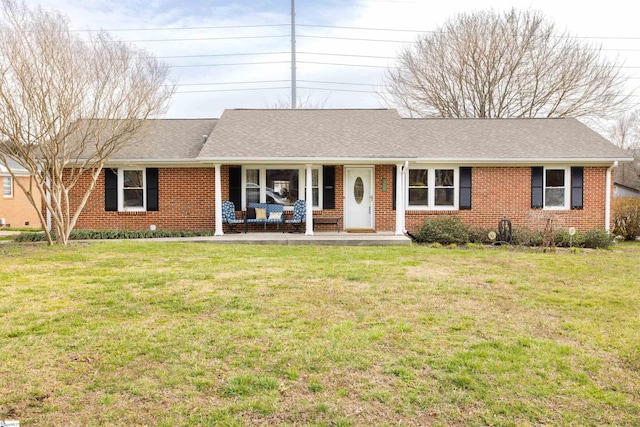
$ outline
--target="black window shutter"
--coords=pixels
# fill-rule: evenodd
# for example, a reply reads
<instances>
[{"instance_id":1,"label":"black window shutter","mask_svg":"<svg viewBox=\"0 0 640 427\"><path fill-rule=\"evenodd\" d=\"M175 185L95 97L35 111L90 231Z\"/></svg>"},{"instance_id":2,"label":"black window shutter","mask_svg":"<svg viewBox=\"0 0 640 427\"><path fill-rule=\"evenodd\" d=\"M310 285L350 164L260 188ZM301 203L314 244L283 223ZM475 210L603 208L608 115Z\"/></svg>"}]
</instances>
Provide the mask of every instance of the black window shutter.
<instances>
[{"instance_id":1,"label":"black window shutter","mask_svg":"<svg viewBox=\"0 0 640 427\"><path fill-rule=\"evenodd\" d=\"M241 167L229 167L229 200L234 203L236 210L242 210L242 171Z\"/></svg>"},{"instance_id":2,"label":"black window shutter","mask_svg":"<svg viewBox=\"0 0 640 427\"><path fill-rule=\"evenodd\" d=\"M105 191L105 211L118 211L118 196L117 173L117 169L106 168L104 169Z\"/></svg>"},{"instance_id":3,"label":"black window shutter","mask_svg":"<svg viewBox=\"0 0 640 427\"><path fill-rule=\"evenodd\" d=\"M531 209L538 209L543 208L543 179L544 167L531 167Z\"/></svg>"},{"instance_id":4,"label":"black window shutter","mask_svg":"<svg viewBox=\"0 0 640 427\"><path fill-rule=\"evenodd\" d=\"M583 209L583 175L584 167L571 167L571 209Z\"/></svg>"},{"instance_id":5,"label":"black window shutter","mask_svg":"<svg viewBox=\"0 0 640 427\"><path fill-rule=\"evenodd\" d=\"M397 188L396 190L397 179L396 181L397 175L397 166L393 166L392 177L392 209L395 210L397 209L396 202L396 194Z\"/></svg>"},{"instance_id":6,"label":"black window shutter","mask_svg":"<svg viewBox=\"0 0 640 427\"><path fill-rule=\"evenodd\" d=\"M147 211L159 211L159 193L158 172L158 168L147 168L146 171L147 202Z\"/></svg>"},{"instance_id":7,"label":"black window shutter","mask_svg":"<svg viewBox=\"0 0 640 427\"><path fill-rule=\"evenodd\" d=\"M464 210L470 210L472 207L472 167L460 167L459 174L460 179L459 202L459 209Z\"/></svg>"},{"instance_id":8,"label":"black window shutter","mask_svg":"<svg viewBox=\"0 0 640 427\"><path fill-rule=\"evenodd\" d=\"M323 166L323 209L335 209L335 166Z\"/></svg>"}]
</instances>

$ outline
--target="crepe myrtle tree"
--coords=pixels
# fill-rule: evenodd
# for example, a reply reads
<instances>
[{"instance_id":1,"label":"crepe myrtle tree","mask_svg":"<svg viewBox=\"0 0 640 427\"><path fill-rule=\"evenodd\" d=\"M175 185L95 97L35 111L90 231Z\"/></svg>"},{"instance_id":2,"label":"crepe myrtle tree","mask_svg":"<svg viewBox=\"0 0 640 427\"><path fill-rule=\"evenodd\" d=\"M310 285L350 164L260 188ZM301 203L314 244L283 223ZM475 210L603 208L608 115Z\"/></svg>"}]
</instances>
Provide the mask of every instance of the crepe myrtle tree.
<instances>
[{"instance_id":1,"label":"crepe myrtle tree","mask_svg":"<svg viewBox=\"0 0 640 427\"><path fill-rule=\"evenodd\" d=\"M434 31L419 36L415 43L400 52L395 67L388 69L384 77L385 93L381 96L386 104L398 108L402 114L412 117L478 117L487 118L510 117L601 117L615 115L625 107L630 95L625 95L624 86L626 80L617 61L603 56L600 48L568 34L556 31L555 26L537 11L518 11L513 9L507 12L483 11L459 14Z\"/></svg>"},{"instance_id":2,"label":"crepe myrtle tree","mask_svg":"<svg viewBox=\"0 0 640 427\"><path fill-rule=\"evenodd\" d=\"M56 12L39 8L29 9L24 3L13 0L1 0L0 15L0 158L6 165L9 157L30 172L32 178L29 184L15 180L39 214L41 222L45 224L48 211L53 229L44 229L48 243L66 244L79 216L96 184L102 168L115 152L126 146L144 130L145 119L165 112L175 86L165 84L170 69L147 52L134 49L129 45L115 40L105 32L92 33L91 37L83 38L70 30L68 19ZM41 195L42 207L37 204L36 193ZM74 199L69 199L75 186Z\"/></svg>"}]
</instances>

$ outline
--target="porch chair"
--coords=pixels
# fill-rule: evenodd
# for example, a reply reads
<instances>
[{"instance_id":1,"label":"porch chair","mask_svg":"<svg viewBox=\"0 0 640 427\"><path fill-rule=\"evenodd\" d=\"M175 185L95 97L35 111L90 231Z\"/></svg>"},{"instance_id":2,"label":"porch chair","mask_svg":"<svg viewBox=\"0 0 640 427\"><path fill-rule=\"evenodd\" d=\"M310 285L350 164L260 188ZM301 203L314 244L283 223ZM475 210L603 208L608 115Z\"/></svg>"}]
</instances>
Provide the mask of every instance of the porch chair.
<instances>
[{"instance_id":1,"label":"porch chair","mask_svg":"<svg viewBox=\"0 0 640 427\"><path fill-rule=\"evenodd\" d=\"M236 217L235 204L231 201L223 201L222 204L222 223L228 225L229 227L228 233L240 233L240 231L235 230L235 227L240 224L245 224L245 218L238 219Z\"/></svg>"},{"instance_id":2,"label":"porch chair","mask_svg":"<svg viewBox=\"0 0 640 427\"><path fill-rule=\"evenodd\" d=\"M301 226L306 223L306 205L305 200L298 200L294 202L292 219L285 220L285 224L291 224L295 229L289 233L302 233ZM284 232L284 227L283 228L283 234Z\"/></svg>"}]
</instances>

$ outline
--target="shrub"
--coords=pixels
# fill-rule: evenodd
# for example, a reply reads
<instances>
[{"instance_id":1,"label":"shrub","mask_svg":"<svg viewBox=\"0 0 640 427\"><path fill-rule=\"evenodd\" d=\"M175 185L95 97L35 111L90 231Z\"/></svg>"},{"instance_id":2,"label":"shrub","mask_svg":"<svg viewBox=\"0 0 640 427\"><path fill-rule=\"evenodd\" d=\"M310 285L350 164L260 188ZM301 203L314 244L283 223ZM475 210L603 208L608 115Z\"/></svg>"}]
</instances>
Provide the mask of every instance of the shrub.
<instances>
[{"instance_id":1,"label":"shrub","mask_svg":"<svg viewBox=\"0 0 640 427\"><path fill-rule=\"evenodd\" d=\"M512 234L515 245L520 246L542 246L543 235L541 231L536 231L526 228L520 228L514 227L512 230Z\"/></svg>"},{"instance_id":2,"label":"shrub","mask_svg":"<svg viewBox=\"0 0 640 427\"><path fill-rule=\"evenodd\" d=\"M608 248L614 244L614 240L615 236L609 233L605 230L596 228L587 231L584 235L584 247L596 249L597 248Z\"/></svg>"},{"instance_id":3,"label":"shrub","mask_svg":"<svg viewBox=\"0 0 640 427\"><path fill-rule=\"evenodd\" d=\"M555 231L554 240L556 246L561 247L584 247L585 243L585 237L584 233L576 230L575 234L572 237L569 233L568 228L560 228Z\"/></svg>"},{"instance_id":4,"label":"shrub","mask_svg":"<svg viewBox=\"0 0 640 427\"><path fill-rule=\"evenodd\" d=\"M90 240L113 239L159 238L162 237L191 237L212 235L212 232L199 232L171 231L155 230L157 231L145 230L130 231L124 230L73 230L70 235L70 240ZM38 233L22 233L16 236L15 242L37 242L46 240L43 232Z\"/></svg>"},{"instance_id":5,"label":"shrub","mask_svg":"<svg viewBox=\"0 0 640 427\"><path fill-rule=\"evenodd\" d=\"M492 228L476 227L472 227L468 229L469 238L469 242L476 244L492 244L493 242L488 236L489 232L493 231L495 232L496 230Z\"/></svg>"},{"instance_id":6,"label":"shrub","mask_svg":"<svg viewBox=\"0 0 640 427\"><path fill-rule=\"evenodd\" d=\"M614 227L613 230L614 234L620 236L625 240L635 240L640 234L640 199L626 197L622 198L616 199L613 204Z\"/></svg>"},{"instance_id":7,"label":"shrub","mask_svg":"<svg viewBox=\"0 0 640 427\"><path fill-rule=\"evenodd\" d=\"M457 216L442 216L432 220L427 220L417 233L417 241L420 243L438 243L444 245L454 244L459 245L469 242L469 227L463 223L461 219Z\"/></svg>"}]
</instances>

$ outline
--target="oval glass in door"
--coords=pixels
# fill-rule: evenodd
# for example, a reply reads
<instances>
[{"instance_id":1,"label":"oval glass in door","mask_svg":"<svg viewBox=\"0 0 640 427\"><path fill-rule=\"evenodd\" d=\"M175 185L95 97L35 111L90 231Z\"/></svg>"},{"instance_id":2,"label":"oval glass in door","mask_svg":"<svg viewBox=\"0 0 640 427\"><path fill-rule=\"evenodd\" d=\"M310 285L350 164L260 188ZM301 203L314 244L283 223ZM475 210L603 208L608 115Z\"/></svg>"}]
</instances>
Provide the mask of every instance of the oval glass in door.
<instances>
[{"instance_id":1,"label":"oval glass in door","mask_svg":"<svg viewBox=\"0 0 640 427\"><path fill-rule=\"evenodd\" d=\"M354 197L357 204L361 204L363 200L364 196L364 185L363 181L361 177L357 177L354 183Z\"/></svg>"}]
</instances>

